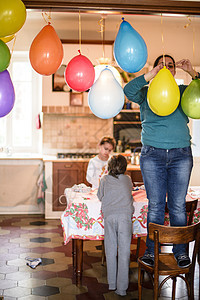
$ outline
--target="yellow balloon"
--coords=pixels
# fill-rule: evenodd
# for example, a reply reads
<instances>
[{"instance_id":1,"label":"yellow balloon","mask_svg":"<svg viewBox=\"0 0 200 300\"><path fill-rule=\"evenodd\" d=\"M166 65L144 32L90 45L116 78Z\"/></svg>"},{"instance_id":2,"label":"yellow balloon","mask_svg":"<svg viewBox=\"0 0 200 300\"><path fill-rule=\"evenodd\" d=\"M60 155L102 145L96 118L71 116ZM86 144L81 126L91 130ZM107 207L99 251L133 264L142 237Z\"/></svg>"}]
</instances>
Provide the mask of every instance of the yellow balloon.
<instances>
[{"instance_id":1,"label":"yellow balloon","mask_svg":"<svg viewBox=\"0 0 200 300\"><path fill-rule=\"evenodd\" d=\"M24 4L21 0L9 0L5 1L1 0L0 3L0 37L5 37L13 34L20 30L20 28L24 25L26 18L26 8Z\"/></svg>"},{"instance_id":2,"label":"yellow balloon","mask_svg":"<svg viewBox=\"0 0 200 300\"><path fill-rule=\"evenodd\" d=\"M0 39L5 43L6 43L12 40L15 36L14 33L13 35L2 37Z\"/></svg>"},{"instance_id":3,"label":"yellow balloon","mask_svg":"<svg viewBox=\"0 0 200 300\"><path fill-rule=\"evenodd\" d=\"M180 100L180 91L178 86L173 76L169 70L164 66L157 74L152 81L149 87L147 94L147 99L150 109L156 114L161 116L165 116L169 115L175 111L179 104Z\"/></svg>"}]
</instances>

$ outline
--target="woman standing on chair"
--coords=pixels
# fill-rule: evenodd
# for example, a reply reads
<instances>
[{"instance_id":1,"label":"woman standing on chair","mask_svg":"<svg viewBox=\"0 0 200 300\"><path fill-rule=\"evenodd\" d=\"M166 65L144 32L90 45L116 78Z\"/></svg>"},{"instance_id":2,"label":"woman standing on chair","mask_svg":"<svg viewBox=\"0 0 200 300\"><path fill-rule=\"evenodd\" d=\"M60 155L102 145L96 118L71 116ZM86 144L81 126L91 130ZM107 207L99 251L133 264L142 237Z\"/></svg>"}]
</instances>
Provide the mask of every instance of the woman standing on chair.
<instances>
[{"instance_id":1,"label":"woman standing on chair","mask_svg":"<svg viewBox=\"0 0 200 300\"><path fill-rule=\"evenodd\" d=\"M128 99L139 104L140 108L142 127L141 140L143 145L141 153L140 165L148 200L147 229L150 222L163 225L164 223L166 196L167 195L168 206L171 226L186 226L187 222L187 218L185 206L186 197L193 163L193 159L191 149L191 138L187 124L189 120L182 110L180 102L176 110L171 114L167 116L159 116L152 112L148 105L147 98L148 82L154 78L164 64L163 60L163 56L159 56L154 63L153 69L149 72L132 80L125 86L124 91ZM176 71L176 67L186 71L193 78L199 77L199 73L194 70L189 60L183 59L176 63L171 55L165 55L165 63L166 67L174 77ZM185 244L173 245L173 252L180 268L187 267L190 263L190 259L187 254ZM146 244L147 248L142 259L145 264L152 266L154 265L154 244L147 235ZM187 85L180 85L179 87L181 97Z\"/></svg>"}]
</instances>

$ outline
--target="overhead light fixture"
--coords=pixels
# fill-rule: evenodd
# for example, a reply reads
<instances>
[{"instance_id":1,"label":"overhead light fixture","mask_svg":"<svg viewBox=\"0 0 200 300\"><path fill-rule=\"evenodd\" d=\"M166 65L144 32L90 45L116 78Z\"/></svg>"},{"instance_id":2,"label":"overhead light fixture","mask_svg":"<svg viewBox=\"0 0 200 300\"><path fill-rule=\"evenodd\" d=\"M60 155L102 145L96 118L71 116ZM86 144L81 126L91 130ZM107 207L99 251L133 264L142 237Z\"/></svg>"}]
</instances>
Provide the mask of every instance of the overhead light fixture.
<instances>
[{"instance_id":1,"label":"overhead light fixture","mask_svg":"<svg viewBox=\"0 0 200 300\"><path fill-rule=\"evenodd\" d=\"M99 20L100 26L100 30L102 41L102 48L103 56L97 59L98 65L95 66L95 79L94 83L97 80L101 72L102 71L106 68L112 71L113 74L115 78L119 83L121 86L122 84L122 80L121 76L119 72L112 64L111 58L105 57L105 42L104 44L105 38L105 19L106 15L102 13L102 17L100 21Z\"/></svg>"}]
</instances>

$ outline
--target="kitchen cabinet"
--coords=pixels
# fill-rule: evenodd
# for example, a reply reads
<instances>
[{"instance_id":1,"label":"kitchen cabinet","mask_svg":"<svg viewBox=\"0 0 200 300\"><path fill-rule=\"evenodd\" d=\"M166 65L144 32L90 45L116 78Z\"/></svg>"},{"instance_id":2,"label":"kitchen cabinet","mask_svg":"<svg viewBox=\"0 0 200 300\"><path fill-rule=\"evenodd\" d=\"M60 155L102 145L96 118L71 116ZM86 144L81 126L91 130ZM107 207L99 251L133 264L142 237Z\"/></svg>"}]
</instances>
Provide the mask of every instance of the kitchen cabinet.
<instances>
[{"instance_id":1,"label":"kitchen cabinet","mask_svg":"<svg viewBox=\"0 0 200 300\"><path fill-rule=\"evenodd\" d=\"M134 186L138 186L142 184L143 184L143 179L141 171L139 166L133 165L128 165L127 168L126 174L130 176L134 185Z\"/></svg>"},{"instance_id":2,"label":"kitchen cabinet","mask_svg":"<svg viewBox=\"0 0 200 300\"><path fill-rule=\"evenodd\" d=\"M88 162L76 162L72 161L74 162L53 162L53 211L62 211L65 209L66 205L66 201L65 197L60 197L65 194L64 193L65 188L69 188L76 184L84 183L87 185L89 185L86 180L86 174Z\"/></svg>"}]
</instances>

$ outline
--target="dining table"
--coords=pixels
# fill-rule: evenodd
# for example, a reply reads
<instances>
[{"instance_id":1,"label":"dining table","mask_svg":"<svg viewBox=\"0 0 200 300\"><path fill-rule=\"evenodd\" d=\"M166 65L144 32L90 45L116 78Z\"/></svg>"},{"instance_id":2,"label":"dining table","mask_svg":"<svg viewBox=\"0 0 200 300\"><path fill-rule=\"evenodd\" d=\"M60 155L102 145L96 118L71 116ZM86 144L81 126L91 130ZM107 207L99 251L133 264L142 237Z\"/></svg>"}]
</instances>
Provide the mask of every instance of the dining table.
<instances>
[{"instance_id":1,"label":"dining table","mask_svg":"<svg viewBox=\"0 0 200 300\"><path fill-rule=\"evenodd\" d=\"M83 267L83 244L84 240L104 240L104 225L103 214L101 210L101 202L97 196L97 189L93 189L82 184L76 185L71 188L66 188L64 192L66 199L66 208L61 216L61 224L63 229L64 243L66 246L72 239L72 250L73 264L76 276L77 283L80 283ZM144 186L139 187L134 187L132 192L133 198L134 212L132 216L133 232L133 239L147 235L147 223L148 201ZM199 199L197 208L194 213L193 223L196 223L200 221L200 186L196 187L189 187L188 192L186 197L186 201L190 201L198 198ZM169 215L166 213L164 224L169 226Z\"/></svg>"}]
</instances>

